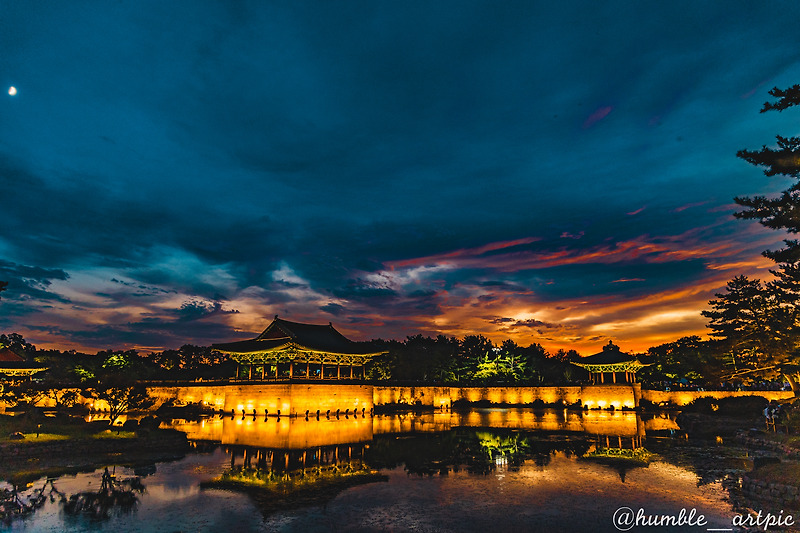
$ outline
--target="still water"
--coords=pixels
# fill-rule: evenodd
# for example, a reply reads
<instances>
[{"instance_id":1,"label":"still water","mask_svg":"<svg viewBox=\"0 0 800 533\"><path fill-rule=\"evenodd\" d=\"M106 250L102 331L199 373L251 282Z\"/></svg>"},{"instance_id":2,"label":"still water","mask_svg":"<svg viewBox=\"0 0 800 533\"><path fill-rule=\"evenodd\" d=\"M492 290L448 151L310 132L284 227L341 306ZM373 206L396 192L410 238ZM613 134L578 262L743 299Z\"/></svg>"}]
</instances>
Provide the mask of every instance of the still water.
<instances>
[{"instance_id":1,"label":"still water","mask_svg":"<svg viewBox=\"0 0 800 533\"><path fill-rule=\"evenodd\" d=\"M682 451L688 444L669 415L643 417L635 413L515 409L477 409L459 412L325 418L210 418L199 421L174 421L168 425L187 433L194 447L183 459L130 468L111 465L104 479L104 467L91 472L38 479L27 487L18 486L23 499L40 493L42 505L28 516L0 525L10 531L206 532L315 531L618 531L612 520L618 508L644 509L648 515L674 515L695 510L695 523L674 528L660 527L656 531L706 531L710 528L730 528L735 512L721 479L734 471L708 475L709 449L723 461L739 453L715 444L702 445L702 462ZM696 525L701 513L706 523Z\"/></svg>"}]
</instances>

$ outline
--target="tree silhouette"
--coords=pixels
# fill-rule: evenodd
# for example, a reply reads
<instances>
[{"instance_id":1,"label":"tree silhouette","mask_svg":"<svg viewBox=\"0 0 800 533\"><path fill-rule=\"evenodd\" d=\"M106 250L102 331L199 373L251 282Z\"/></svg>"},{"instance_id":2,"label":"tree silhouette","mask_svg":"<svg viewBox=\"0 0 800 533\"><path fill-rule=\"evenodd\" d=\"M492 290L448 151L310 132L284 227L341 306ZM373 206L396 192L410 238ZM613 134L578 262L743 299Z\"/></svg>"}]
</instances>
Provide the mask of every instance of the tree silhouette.
<instances>
[{"instance_id":1,"label":"tree silhouette","mask_svg":"<svg viewBox=\"0 0 800 533\"><path fill-rule=\"evenodd\" d=\"M133 384L123 379L107 379L89 388L88 393L92 398L104 401L107 403L109 410L109 415L111 426L124 412L146 409L154 404L155 400L149 395L145 386L140 384Z\"/></svg>"},{"instance_id":2,"label":"tree silhouette","mask_svg":"<svg viewBox=\"0 0 800 533\"><path fill-rule=\"evenodd\" d=\"M800 242L796 239L784 239L784 246L777 250L767 250L762 254L778 263L778 269L771 271L775 278L764 285L738 277L728 283L728 295L717 294L717 299L710 302L716 310L702 313L713 321L709 326L715 331L712 335L729 340L743 350L750 350L757 367L764 365L784 373L792 385L793 390L798 393L793 377L797 372L797 353L800 342L800 329L797 322L800 316ZM755 220L767 228L786 231L790 236L800 232L800 137L785 137L777 135L777 147L762 146L759 150L740 150L736 156L756 166L763 167L765 176L785 176L794 182L778 196L770 198L764 196L736 197L735 202L746 209L735 214L736 218ZM781 112L800 103L800 84L784 90L774 88L768 93L778 100L763 104L761 112L774 111ZM739 314L750 311L750 316Z\"/></svg>"}]
</instances>

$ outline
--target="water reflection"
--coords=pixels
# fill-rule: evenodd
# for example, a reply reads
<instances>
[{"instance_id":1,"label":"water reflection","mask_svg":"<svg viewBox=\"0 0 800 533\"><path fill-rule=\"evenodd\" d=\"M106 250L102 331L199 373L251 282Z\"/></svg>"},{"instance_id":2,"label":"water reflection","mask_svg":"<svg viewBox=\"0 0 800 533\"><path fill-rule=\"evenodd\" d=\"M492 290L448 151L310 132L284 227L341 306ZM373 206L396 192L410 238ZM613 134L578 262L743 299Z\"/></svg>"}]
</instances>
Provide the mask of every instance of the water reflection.
<instances>
[{"instance_id":1,"label":"water reflection","mask_svg":"<svg viewBox=\"0 0 800 533\"><path fill-rule=\"evenodd\" d=\"M216 442L227 445L237 445L271 449L311 449L315 447L342 444L369 442L373 434L373 421L369 415L343 415L338 420L336 416L305 419L301 417L216 417L193 421L175 420L165 426L185 432L190 440Z\"/></svg>"},{"instance_id":2,"label":"water reflection","mask_svg":"<svg viewBox=\"0 0 800 533\"><path fill-rule=\"evenodd\" d=\"M537 411L521 408L513 409L478 409L462 412L439 412L380 415L373 417L363 415L335 417L268 417L238 416L216 417L195 421L176 420L164 425L185 432L190 440L205 441L279 449L306 449L325 445L368 442L376 435L399 434L436 433L466 427L524 430L561 434L590 435L641 439L650 431L675 431L679 429L673 416L665 415L643 417L633 412L546 410Z\"/></svg>"},{"instance_id":3,"label":"water reflection","mask_svg":"<svg viewBox=\"0 0 800 533\"><path fill-rule=\"evenodd\" d=\"M106 520L117 514L129 514L136 510L139 500L139 496L145 492L145 487L139 476L120 479L106 467L100 478L100 489L96 491L82 491L69 496L56 487L57 478L48 477L41 488L20 487L15 485L10 489L0 489L0 520L8 524L14 520L28 518L47 503L58 503L67 517L84 517L93 521Z\"/></svg>"},{"instance_id":4,"label":"water reflection","mask_svg":"<svg viewBox=\"0 0 800 533\"><path fill-rule=\"evenodd\" d=\"M139 477L120 479L106 467L102 475L100 490L80 492L72 495L68 498L62 495L61 503L64 511L68 516L84 516L92 520L107 520L114 514L129 514L134 511L139 503L139 496L145 492L144 485Z\"/></svg>"},{"instance_id":5,"label":"water reflection","mask_svg":"<svg viewBox=\"0 0 800 533\"><path fill-rule=\"evenodd\" d=\"M472 473L486 474L500 468L516 469L527 460L540 467L547 465L554 454L591 459L609 459L615 470L627 460L645 466L650 453L643 446L646 422L634 412L588 412L560 410L538 411L522 409L480 409L467 412L408 414L371 417L321 418L217 417L196 421L173 421L169 426L183 431L195 442L220 443L231 457L231 467L216 484L258 486L273 491L278 489L288 494L300 479L304 489L317 479L322 483L331 478L326 474L403 466L411 474L425 475L446 474L464 469ZM662 418L654 425L661 427L670 425L670 419Z\"/></svg>"},{"instance_id":6,"label":"water reflection","mask_svg":"<svg viewBox=\"0 0 800 533\"><path fill-rule=\"evenodd\" d=\"M699 479L688 461L679 467L663 462L664 439L651 437L678 430L669 415L645 417L625 412L585 412L561 410L478 409L463 412L344 417L217 417L195 421L175 420L166 425L185 431L196 447L184 460L159 464L148 471L147 491L131 492L136 501L93 513L105 519L93 519L92 504L102 472L55 480L42 508L12 530L175 531L235 531L424 530L612 530L611 516L617 507L642 505L655 512L669 513L682 507L701 506L713 527L730 525L731 507L720 484L698 486ZM72 498L66 494L85 495L74 500L78 512L68 516L64 503ZM124 469L124 475L137 474L131 469Z\"/></svg>"},{"instance_id":7,"label":"water reflection","mask_svg":"<svg viewBox=\"0 0 800 533\"><path fill-rule=\"evenodd\" d=\"M249 495L263 514L267 515L279 509L289 509L300 506L325 503L347 488L360 484L387 480L386 476L368 466L364 460L365 450L369 448L369 444L332 444L303 450L287 449L273 449L251 446L224 446L224 452L230 456L230 467L215 479L200 484L203 489L223 489L241 491Z\"/></svg>"}]
</instances>

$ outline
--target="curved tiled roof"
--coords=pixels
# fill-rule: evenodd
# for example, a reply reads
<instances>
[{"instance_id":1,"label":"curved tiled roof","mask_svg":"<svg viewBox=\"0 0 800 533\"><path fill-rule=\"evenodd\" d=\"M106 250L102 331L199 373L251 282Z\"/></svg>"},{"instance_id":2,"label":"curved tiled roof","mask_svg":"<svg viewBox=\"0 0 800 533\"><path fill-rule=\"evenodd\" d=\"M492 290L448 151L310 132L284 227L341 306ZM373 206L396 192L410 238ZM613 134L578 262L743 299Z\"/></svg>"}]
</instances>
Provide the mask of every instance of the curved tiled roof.
<instances>
[{"instance_id":1,"label":"curved tiled roof","mask_svg":"<svg viewBox=\"0 0 800 533\"><path fill-rule=\"evenodd\" d=\"M277 318L257 337L253 339L228 343L213 344L212 348L220 351L232 353L247 353L276 350L291 343L300 348L304 348L315 351L344 354L362 355L378 353L376 349L367 343L356 343L346 338L334 328L332 324L324 325L306 324Z\"/></svg>"},{"instance_id":2,"label":"curved tiled roof","mask_svg":"<svg viewBox=\"0 0 800 533\"><path fill-rule=\"evenodd\" d=\"M604 346L603 351L580 359L578 362L585 364L593 364L597 365L602 364L612 364L629 362L637 358L633 356L622 352L618 347L610 341L608 345Z\"/></svg>"},{"instance_id":3,"label":"curved tiled roof","mask_svg":"<svg viewBox=\"0 0 800 533\"><path fill-rule=\"evenodd\" d=\"M603 351L571 362L592 372L636 371L643 366L648 366L652 363L644 363L634 356L626 353L621 352L618 346L609 341L608 345L603 347Z\"/></svg>"},{"instance_id":4,"label":"curved tiled roof","mask_svg":"<svg viewBox=\"0 0 800 533\"><path fill-rule=\"evenodd\" d=\"M14 363L25 362L25 359L7 347L2 347L0 350L0 363Z\"/></svg>"}]
</instances>

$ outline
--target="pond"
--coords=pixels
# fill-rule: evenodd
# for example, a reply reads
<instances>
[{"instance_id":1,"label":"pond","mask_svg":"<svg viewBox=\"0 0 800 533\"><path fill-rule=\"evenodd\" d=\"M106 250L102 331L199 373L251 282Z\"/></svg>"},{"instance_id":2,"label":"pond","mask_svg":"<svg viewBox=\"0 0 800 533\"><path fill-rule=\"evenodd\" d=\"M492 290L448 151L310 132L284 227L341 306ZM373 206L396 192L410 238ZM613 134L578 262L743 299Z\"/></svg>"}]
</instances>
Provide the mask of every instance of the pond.
<instances>
[{"instance_id":1,"label":"pond","mask_svg":"<svg viewBox=\"0 0 800 533\"><path fill-rule=\"evenodd\" d=\"M37 498L37 510L0 526L12 531L204 532L311 531L617 531L625 528L625 507L653 518L670 519L658 531L729 529L737 512L728 495L732 479L747 466L741 460L742 451L717 443L690 443L668 414L646 416L625 412L512 409L476 409L460 412L300 418L213 417L196 421L175 420L166 425L186 432L194 447L183 459L134 468L108 465L89 472L41 478L17 488L21 502Z\"/></svg>"}]
</instances>

